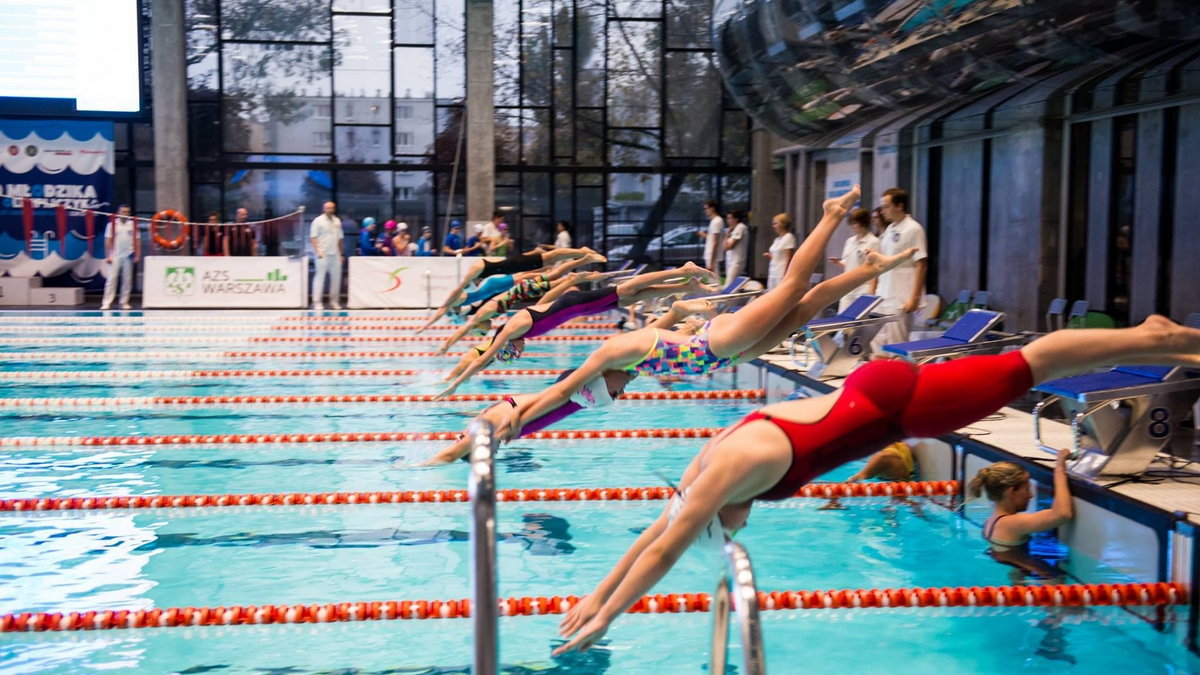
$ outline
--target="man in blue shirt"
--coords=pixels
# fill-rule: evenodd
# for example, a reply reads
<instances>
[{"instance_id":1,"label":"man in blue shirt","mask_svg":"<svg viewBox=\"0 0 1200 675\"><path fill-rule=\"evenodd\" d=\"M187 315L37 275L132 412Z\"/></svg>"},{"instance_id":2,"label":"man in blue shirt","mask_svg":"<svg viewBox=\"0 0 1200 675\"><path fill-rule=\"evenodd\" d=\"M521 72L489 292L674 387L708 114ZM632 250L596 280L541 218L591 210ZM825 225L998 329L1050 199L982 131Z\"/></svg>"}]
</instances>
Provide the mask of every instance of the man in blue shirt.
<instances>
[{"instance_id":1,"label":"man in blue shirt","mask_svg":"<svg viewBox=\"0 0 1200 675\"><path fill-rule=\"evenodd\" d=\"M443 255L452 256L459 255L463 249L462 226L461 221L455 220L450 223L450 229L444 240L442 251Z\"/></svg>"},{"instance_id":2,"label":"man in blue shirt","mask_svg":"<svg viewBox=\"0 0 1200 675\"><path fill-rule=\"evenodd\" d=\"M482 242L481 235L484 228L483 224L478 223L474 225L474 231L472 236L468 237L464 251L464 255L477 256L483 255L484 243Z\"/></svg>"},{"instance_id":3,"label":"man in blue shirt","mask_svg":"<svg viewBox=\"0 0 1200 675\"><path fill-rule=\"evenodd\" d=\"M431 226L423 226L422 233L417 242L417 250L416 255L424 257L438 255L433 245L433 231Z\"/></svg>"},{"instance_id":4,"label":"man in blue shirt","mask_svg":"<svg viewBox=\"0 0 1200 675\"><path fill-rule=\"evenodd\" d=\"M368 216L362 219L362 226L359 235L359 255L369 256L374 255L380 255L381 253L377 248L375 243L376 221L373 217Z\"/></svg>"}]
</instances>

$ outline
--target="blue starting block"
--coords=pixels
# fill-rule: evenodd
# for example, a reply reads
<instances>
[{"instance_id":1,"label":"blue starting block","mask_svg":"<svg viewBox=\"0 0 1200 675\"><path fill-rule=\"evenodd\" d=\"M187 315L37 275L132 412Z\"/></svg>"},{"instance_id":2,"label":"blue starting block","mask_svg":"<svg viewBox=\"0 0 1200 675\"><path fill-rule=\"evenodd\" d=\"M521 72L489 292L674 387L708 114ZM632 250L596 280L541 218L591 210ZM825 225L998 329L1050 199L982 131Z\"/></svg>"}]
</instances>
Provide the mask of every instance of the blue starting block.
<instances>
[{"instance_id":1,"label":"blue starting block","mask_svg":"<svg viewBox=\"0 0 1200 675\"><path fill-rule=\"evenodd\" d=\"M1042 443L1040 424L1045 408L1058 402L1070 418L1074 441L1070 471L1088 477L1103 475L1139 475L1168 443L1200 396L1200 375L1186 368L1159 366L1124 366L1105 371L1046 381L1033 389L1051 395L1036 406L1033 412L1035 441L1039 447L1054 452L1058 451Z\"/></svg>"},{"instance_id":2,"label":"blue starting block","mask_svg":"<svg viewBox=\"0 0 1200 675\"><path fill-rule=\"evenodd\" d=\"M885 352L898 355L919 364L942 358L954 358L971 355L1000 353L1004 348L1024 344L1029 338L1025 335L990 331L993 327L1004 319L1004 313L990 310L973 309L968 311L939 337L923 340L887 345L883 348Z\"/></svg>"},{"instance_id":3,"label":"blue starting block","mask_svg":"<svg viewBox=\"0 0 1200 675\"><path fill-rule=\"evenodd\" d=\"M807 367L807 374L812 377L832 376L839 377L848 375L856 365L869 358L872 353L871 342L884 324L897 319L897 315L880 315L871 313L882 301L881 296L863 295L854 300L846 309L833 317L811 320L792 337L790 351L793 363ZM801 363L797 358L798 342L802 335L810 351L815 352L817 359Z\"/></svg>"}]
</instances>

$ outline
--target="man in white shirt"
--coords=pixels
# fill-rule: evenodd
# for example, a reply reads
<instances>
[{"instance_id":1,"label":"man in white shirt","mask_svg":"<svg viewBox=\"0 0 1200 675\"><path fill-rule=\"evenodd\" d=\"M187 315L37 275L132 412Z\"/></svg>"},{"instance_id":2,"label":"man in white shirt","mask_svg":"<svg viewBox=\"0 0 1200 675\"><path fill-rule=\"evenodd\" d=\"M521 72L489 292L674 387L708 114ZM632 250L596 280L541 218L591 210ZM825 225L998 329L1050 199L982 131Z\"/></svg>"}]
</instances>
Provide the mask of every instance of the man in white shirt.
<instances>
[{"instance_id":1,"label":"man in white shirt","mask_svg":"<svg viewBox=\"0 0 1200 675\"><path fill-rule=\"evenodd\" d=\"M749 246L749 231L745 221L745 213L740 211L730 211L726 218L729 228L729 233L724 242L726 273L725 279L727 284L745 271Z\"/></svg>"},{"instance_id":2,"label":"man in white shirt","mask_svg":"<svg viewBox=\"0 0 1200 675\"><path fill-rule=\"evenodd\" d=\"M707 200L704 205L704 214L709 220L708 229L699 231L699 236L705 239L704 254L704 266L719 276L720 272L719 264L721 257L720 253L725 250L722 246L722 236L724 221L719 214L719 205L714 200Z\"/></svg>"},{"instance_id":3,"label":"man in white shirt","mask_svg":"<svg viewBox=\"0 0 1200 675\"><path fill-rule=\"evenodd\" d=\"M500 237L500 225L505 223L505 214L501 211L494 211L491 221L484 225L484 229L480 235L480 240L485 244L485 249Z\"/></svg>"},{"instance_id":4,"label":"man in white shirt","mask_svg":"<svg viewBox=\"0 0 1200 675\"><path fill-rule=\"evenodd\" d=\"M324 294L326 276L329 276L330 286L329 295L330 307L335 310L340 309L340 293L342 270L342 258L344 254L344 239L341 221L336 215L336 204L331 201L324 203L322 214L313 219L310 229L310 239L316 259L315 273L312 283L312 295L313 309L323 309L322 298Z\"/></svg>"},{"instance_id":5,"label":"man in white shirt","mask_svg":"<svg viewBox=\"0 0 1200 675\"><path fill-rule=\"evenodd\" d=\"M131 309L130 298L133 280L133 265L139 261L141 256L141 246L137 220L131 216L131 208L127 205L121 205L118 210L118 216L109 219L104 235L106 257L104 261L110 265L109 272L105 284L101 310L109 310L116 295L118 277L120 277L120 309Z\"/></svg>"},{"instance_id":6,"label":"man in white shirt","mask_svg":"<svg viewBox=\"0 0 1200 675\"><path fill-rule=\"evenodd\" d=\"M554 248L572 248L572 239L569 230L569 223L564 220L559 220L556 224L556 237L554 243Z\"/></svg>"},{"instance_id":7,"label":"man in white shirt","mask_svg":"<svg viewBox=\"0 0 1200 675\"><path fill-rule=\"evenodd\" d=\"M881 213L888 224L880 237L880 253L886 257L915 246L918 250L910 260L878 277L875 293L884 299L877 310L883 313L900 315L897 321L887 323L873 342L877 352L884 345L908 341L914 313L920 306L924 295L927 266L927 249L925 231L908 213L908 192L899 188L890 188L883 193L880 204Z\"/></svg>"}]
</instances>

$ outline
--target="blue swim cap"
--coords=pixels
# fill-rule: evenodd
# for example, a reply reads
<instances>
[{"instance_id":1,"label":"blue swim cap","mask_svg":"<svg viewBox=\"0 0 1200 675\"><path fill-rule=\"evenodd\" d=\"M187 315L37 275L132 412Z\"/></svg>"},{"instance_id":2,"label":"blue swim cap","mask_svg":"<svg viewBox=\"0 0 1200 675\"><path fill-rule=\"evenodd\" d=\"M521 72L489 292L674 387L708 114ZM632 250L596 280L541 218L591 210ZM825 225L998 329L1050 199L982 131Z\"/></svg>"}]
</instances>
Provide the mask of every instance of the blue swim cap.
<instances>
[{"instance_id":1,"label":"blue swim cap","mask_svg":"<svg viewBox=\"0 0 1200 675\"><path fill-rule=\"evenodd\" d=\"M368 227L376 223L376 219L370 216L363 218L362 223L362 227Z\"/></svg>"},{"instance_id":2,"label":"blue swim cap","mask_svg":"<svg viewBox=\"0 0 1200 675\"><path fill-rule=\"evenodd\" d=\"M463 225L463 223L459 220L456 219L451 221L450 226L452 228L456 227L460 227L460 229Z\"/></svg>"}]
</instances>

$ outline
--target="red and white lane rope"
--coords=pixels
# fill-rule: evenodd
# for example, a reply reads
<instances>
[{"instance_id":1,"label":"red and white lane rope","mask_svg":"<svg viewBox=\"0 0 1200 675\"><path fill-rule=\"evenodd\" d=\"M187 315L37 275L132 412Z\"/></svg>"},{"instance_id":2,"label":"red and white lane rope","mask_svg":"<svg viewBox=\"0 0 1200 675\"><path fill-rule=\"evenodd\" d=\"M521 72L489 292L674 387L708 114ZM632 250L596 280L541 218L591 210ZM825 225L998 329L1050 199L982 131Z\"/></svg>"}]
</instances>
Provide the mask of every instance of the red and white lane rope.
<instances>
[{"instance_id":1,"label":"red and white lane rope","mask_svg":"<svg viewBox=\"0 0 1200 675\"><path fill-rule=\"evenodd\" d=\"M426 369L279 369L251 370L225 369L221 370L119 370L69 371L0 371L0 381L13 380L41 380L60 381L101 379L126 381L155 380L234 379L253 378L287 378L338 377L387 378L420 376L439 372ZM559 375L560 369L499 369L482 371L476 376L500 377Z\"/></svg>"},{"instance_id":2,"label":"red and white lane rope","mask_svg":"<svg viewBox=\"0 0 1200 675\"><path fill-rule=\"evenodd\" d=\"M210 344L310 343L355 343L440 342L444 339L436 335L358 336L236 336L215 335L197 337L186 341ZM115 344L122 345L162 347L163 340L155 337L93 336L85 337L38 338L34 337L6 337L0 339L5 345L35 345L44 347L67 346L91 346ZM608 334L590 335L548 335L537 337L539 341L597 342L609 338ZM183 341L172 338L175 343Z\"/></svg>"},{"instance_id":3,"label":"red and white lane rope","mask_svg":"<svg viewBox=\"0 0 1200 675\"><path fill-rule=\"evenodd\" d=\"M239 333L249 335L263 336L278 332L388 332L406 335L413 334L414 326L375 324L324 324L246 325L204 325L96 326L83 324L75 326L56 326L8 325L0 322L0 334L70 335L79 333L124 334L156 334ZM558 326L555 331L596 331L615 328L616 323L596 323ZM457 326L448 325L432 327L426 331L435 336L445 337L447 333L458 330ZM7 337L0 340L9 341Z\"/></svg>"},{"instance_id":4,"label":"red and white lane rope","mask_svg":"<svg viewBox=\"0 0 1200 675\"><path fill-rule=\"evenodd\" d=\"M20 512L70 510L107 510L252 506L343 505L421 503L462 503L470 501L467 490L446 490L303 493L276 493L197 495L85 496L54 498L21 498L0 500L0 511ZM676 492L670 486L645 487L547 488L500 489L496 491L496 501L507 502L628 501L651 501L668 499ZM952 496L959 493L958 481L925 481L884 483L859 482L853 483L812 483L804 486L793 496L797 498L914 497Z\"/></svg>"},{"instance_id":5,"label":"red and white lane rope","mask_svg":"<svg viewBox=\"0 0 1200 675\"><path fill-rule=\"evenodd\" d=\"M246 312L207 310L202 314L174 314L157 312L140 316L100 315L54 316L5 316L0 325L21 325L26 326L66 324L75 325L169 325L173 324L206 325L222 325L227 324L263 326L297 322L305 322L315 324L392 323L425 323L428 317L409 314L356 314L347 316L311 314L271 314L258 311ZM570 320L564 325L587 325L594 322L605 322L601 314Z\"/></svg>"},{"instance_id":6,"label":"red and white lane rope","mask_svg":"<svg viewBox=\"0 0 1200 675\"><path fill-rule=\"evenodd\" d=\"M365 621L469 618L472 606L468 599L419 600L201 607L175 607L166 609L4 614L0 616L0 632L31 632L257 624L312 624ZM852 609L922 607L1166 606L1186 603L1188 594L1184 585L1176 583L1131 583L1123 584L1074 584L1066 585L822 590L757 592L757 603L760 610ZM627 613L691 613L711 611L712 597L706 593L670 593L642 596ZM516 596L498 599L499 614L509 617L564 614L581 601L580 596Z\"/></svg>"},{"instance_id":7,"label":"red and white lane rope","mask_svg":"<svg viewBox=\"0 0 1200 675\"><path fill-rule=\"evenodd\" d=\"M434 403L485 402L505 400L507 394L454 394L440 399L431 394L360 394L338 395L248 395L180 396L42 398L0 398L0 408L114 408L176 406L205 407L235 405L386 403ZM623 394L618 401L711 400L762 400L765 396L764 390L728 390L633 392Z\"/></svg>"},{"instance_id":8,"label":"red and white lane rope","mask_svg":"<svg viewBox=\"0 0 1200 675\"><path fill-rule=\"evenodd\" d=\"M52 361L59 362L82 361L110 362L115 361L146 361L155 360L215 362L233 360L262 360L269 359L292 360L308 360L331 359L350 361L369 359L438 358L461 358L461 353L454 349L446 355L431 351L241 351L145 350L141 351L65 352L0 352L0 361ZM564 352L525 352L522 358L540 358L577 357L581 355Z\"/></svg>"},{"instance_id":9,"label":"red and white lane rope","mask_svg":"<svg viewBox=\"0 0 1200 675\"><path fill-rule=\"evenodd\" d=\"M187 435L105 436L0 437L0 447L93 446L166 446L181 447L211 445L247 445L270 444L445 441L457 440L461 432L446 431L442 432L343 432ZM709 438L721 432L722 428L665 428L661 429L554 430L537 432L522 436L522 440L552 440L680 438Z\"/></svg>"}]
</instances>

